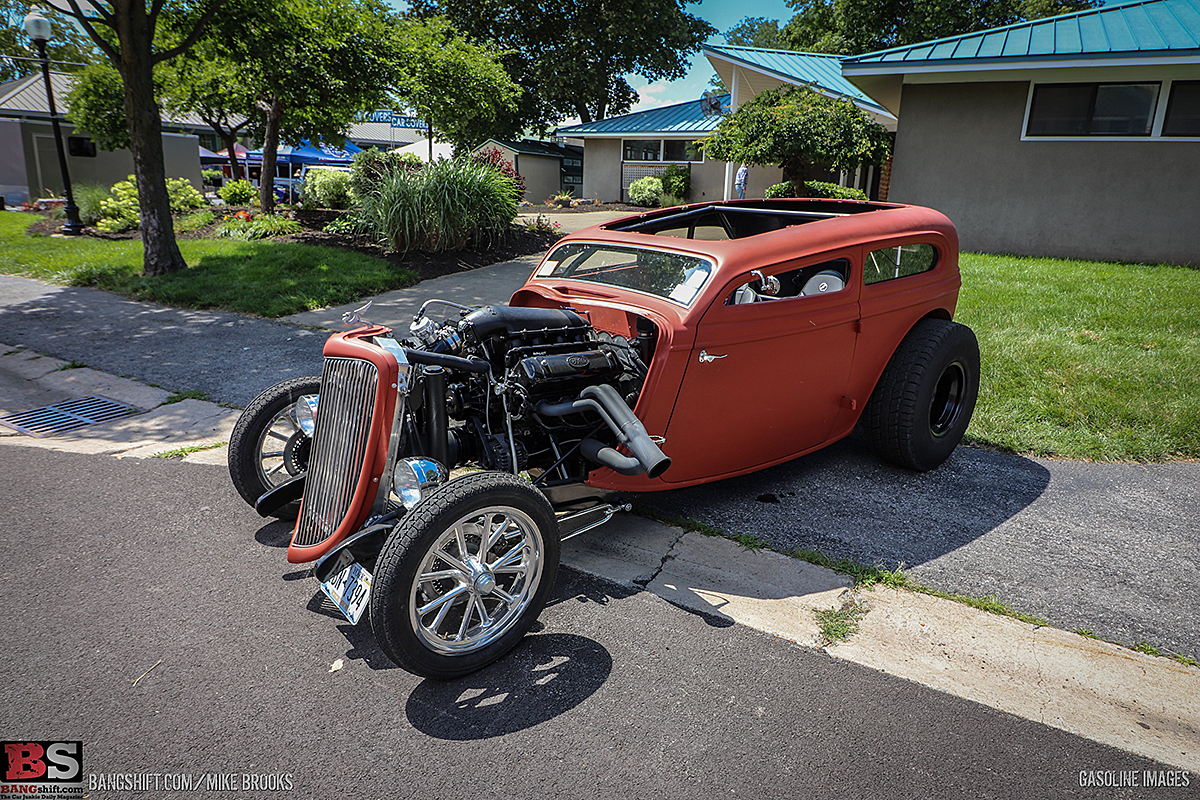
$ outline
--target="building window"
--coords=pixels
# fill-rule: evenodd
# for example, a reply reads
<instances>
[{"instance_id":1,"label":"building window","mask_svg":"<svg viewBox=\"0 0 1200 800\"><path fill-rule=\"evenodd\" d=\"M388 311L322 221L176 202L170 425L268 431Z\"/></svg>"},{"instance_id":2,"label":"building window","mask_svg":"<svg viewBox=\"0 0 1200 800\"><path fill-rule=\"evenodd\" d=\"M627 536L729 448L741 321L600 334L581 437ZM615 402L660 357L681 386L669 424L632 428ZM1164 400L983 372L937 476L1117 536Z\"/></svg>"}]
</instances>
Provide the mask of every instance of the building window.
<instances>
[{"instance_id":1,"label":"building window","mask_svg":"<svg viewBox=\"0 0 1200 800\"><path fill-rule=\"evenodd\" d=\"M703 158L700 150L693 141L675 140L664 140L664 161L677 161L700 162Z\"/></svg>"},{"instance_id":2,"label":"building window","mask_svg":"<svg viewBox=\"0 0 1200 800\"><path fill-rule=\"evenodd\" d=\"M661 152L662 140L624 140L624 161L659 161Z\"/></svg>"},{"instance_id":3,"label":"building window","mask_svg":"<svg viewBox=\"0 0 1200 800\"><path fill-rule=\"evenodd\" d=\"M1156 103L1160 87L1160 83L1110 84L1093 83L1089 84L1041 84L1034 87L1025 135L1031 137L1150 136Z\"/></svg>"},{"instance_id":4,"label":"building window","mask_svg":"<svg viewBox=\"0 0 1200 800\"><path fill-rule=\"evenodd\" d=\"M567 158L563 158L563 166L574 167L578 167L582 166L582 159Z\"/></svg>"},{"instance_id":5,"label":"building window","mask_svg":"<svg viewBox=\"0 0 1200 800\"><path fill-rule=\"evenodd\" d=\"M74 136L68 136L68 151L71 156L76 157L83 157L94 158L97 154L97 147L95 142L88 137Z\"/></svg>"},{"instance_id":6,"label":"building window","mask_svg":"<svg viewBox=\"0 0 1200 800\"><path fill-rule=\"evenodd\" d=\"M1162 132L1162 136L1177 136L1200 137L1200 81L1173 81Z\"/></svg>"},{"instance_id":7,"label":"building window","mask_svg":"<svg viewBox=\"0 0 1200 800\"><path fill-rule=\"evenodd\" d=\"M623 140L623 161L703 162L702 150L695 142L688 140Z\"/></svg>"}]
</instances>

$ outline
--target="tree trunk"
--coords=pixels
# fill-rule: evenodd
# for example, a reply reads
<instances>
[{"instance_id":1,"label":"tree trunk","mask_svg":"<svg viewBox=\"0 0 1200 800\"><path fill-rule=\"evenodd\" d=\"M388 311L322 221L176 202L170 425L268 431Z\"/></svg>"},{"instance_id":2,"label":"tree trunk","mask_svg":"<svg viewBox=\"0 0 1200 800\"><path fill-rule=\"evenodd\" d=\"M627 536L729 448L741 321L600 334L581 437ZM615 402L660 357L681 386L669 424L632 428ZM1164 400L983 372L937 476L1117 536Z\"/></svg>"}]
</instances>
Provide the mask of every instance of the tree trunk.
<instances>
[{"instance_id":1,"label":"tree trunk","mask_svg":"<svg viewBox=\"0 0 1200 800\"><path fill-rule=\"evenodd\" d=\"M237 140L233 133L227 133L222 137L226 147L231 166L231 180L238 180L243 177L240 173L240 165L237 157L236 148Z\"/></svg>"},{"instance_id":2,"label":"tree trunk","mask_svg":"<svg viewBox=\"0 0 1200 800\"><path fill-rule=\"evenodd\" d=\"M804 163L798 162L788 162L781 165L784 180L792 183L795 197L805 197L809 196L808 188L805 184L804 171Z\"/></svg>"},{"instance_id":3,"label":"tree trunk","mask_svg":"<svg viewBox=\"0 0 1200 800\"><path fill-rule=\"evenodd\" d=\"M260 178L260 208L265 213L273 213L275 205L274 184L281 119L283 111L282 105L277 99L273 99L267 117L262 154L262 162Z\"/></svg>"},{"instance_id":4,"label":"tree trunk","mask_svg":"<svg viewBox=\"0 0 1200 800\"><path fill-rule=\"evenodd\" d=\"M175 237L166 180L160 118L154 94L150 29L144 2L129 2L129 13L118 13L118 35L121 48L120 72L124 83L124 102L136 175L144 253L143 276L158 276L182 270L187 266L180 252Z\"/></svg>"}]
</instances>

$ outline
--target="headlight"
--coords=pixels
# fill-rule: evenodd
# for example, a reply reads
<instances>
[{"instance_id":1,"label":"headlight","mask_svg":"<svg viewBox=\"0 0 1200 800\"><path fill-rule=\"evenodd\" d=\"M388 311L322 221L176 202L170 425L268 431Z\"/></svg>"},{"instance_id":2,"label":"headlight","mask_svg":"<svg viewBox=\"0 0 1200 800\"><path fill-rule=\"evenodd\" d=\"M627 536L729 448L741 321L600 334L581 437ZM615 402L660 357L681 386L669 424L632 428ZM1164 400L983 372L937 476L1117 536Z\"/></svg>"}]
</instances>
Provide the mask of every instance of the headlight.
<instances>
[{"instance_id":1,"label":"headlight","mask_svg":"<svg viewBox=\"0 0 1200 800\"><path fill-rule=\"evenodd\" d=\"M295 414L297 422L300 428L307 436L312 437L315 429L315 420L319 399L319 395L304 395L298 399L295 405Z\"/></svg>"},{"instance_id":2,"label":"headlight","mask_svg":"<svg viewBox=\"0 0 1200 800\"><path fill-rule=\"evenodd\" d=\"M448 472L445 466L432 459L411 457L399 459L393 472L392 490L407 509L411 509L420 501L422 497L447 480Z\"/></svg>"}]
</instances>

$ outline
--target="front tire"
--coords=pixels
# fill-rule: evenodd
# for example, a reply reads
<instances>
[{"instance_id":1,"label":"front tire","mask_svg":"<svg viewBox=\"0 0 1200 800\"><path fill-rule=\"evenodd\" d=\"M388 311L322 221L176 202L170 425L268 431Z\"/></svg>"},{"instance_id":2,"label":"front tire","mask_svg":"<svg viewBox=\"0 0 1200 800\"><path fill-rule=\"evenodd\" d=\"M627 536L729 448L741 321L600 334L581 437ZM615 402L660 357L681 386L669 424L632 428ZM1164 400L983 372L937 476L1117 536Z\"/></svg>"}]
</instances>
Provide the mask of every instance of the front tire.
<instances>
[{"instance_id":1,"label":"front tire","mask_svg":"<svg viewBox=\"0 0 1200 800\"><path fill-rule=\"evenodd\" d=\"M978 397L980 368L980 354L975 334L967 326L941 319L927 318L917 323L898 347L873 392L862 419L874 450L887 461L917 471L929 471L944 462L960 442L969 424Z\"/></svg>"},{"instance_id":2,"label":"front tire","mask_svg":"<svg viewBox=\"0 0 1200 800\"><path fill-rule=\"evenodd\" d=\"M548 500L528 482L505 472L480 472L451 481L420 502L393 528L376 562L370 606L371 625L382 651L396 664L415 675L438 679L450 679L473 672L499 659L517 645L536 620L554 584L560 555L559 526Z\"/></svg>"},{"instance_id":3,"label":"front tire","mask_svg":"<svg viewBox=\"0 0 1200 800\"><path fill-rule=\"evenodd\" d=\"M301 396L318 394L321 381L315 377L292 378L261 392L243 412L231 433L228 451L228 463L231 479L238 492L251 507L266 492L307 470L311 441L298 425L295 415L295 403ZM274 511L271 515L284 520L295 519L299 511L299 501L294 501Z\"/></svg>"}]
</instances>

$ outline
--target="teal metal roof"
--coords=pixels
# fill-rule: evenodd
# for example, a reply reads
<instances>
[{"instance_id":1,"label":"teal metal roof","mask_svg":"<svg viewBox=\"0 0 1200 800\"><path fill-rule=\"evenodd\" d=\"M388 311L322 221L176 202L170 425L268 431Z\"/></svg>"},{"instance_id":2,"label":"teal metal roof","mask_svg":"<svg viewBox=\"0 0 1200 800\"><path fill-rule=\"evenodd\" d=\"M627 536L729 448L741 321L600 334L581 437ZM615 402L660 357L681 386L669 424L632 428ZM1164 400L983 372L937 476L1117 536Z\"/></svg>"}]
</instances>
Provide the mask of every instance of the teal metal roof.
<instances>
[{"instance_id":1,"label":"teal metal roof","mask_svg":"<svg viewBox=\"0 0 1200 800\"><path fill-rule=\"evenodd\" d=\"M613 117L597 121L557 129L557 135L564 136L615 134L702 135L713 131L720 120L720 116L705 116L699 98L696 100ZM727 107L731 97L727 94L720 96L721 104Z\"/></svg>"},{"instance_id":2,"label":"teal metal roof","mask_svg":"<svg viewBox=\"0 0 1200 800\"><path fill-rule=\"evenodd\" d=\"M809 84L822 93L835 96L844 95L860 105L886 113L886 109L864 93L841 75L842 56L808 53L793 51L727 46L704 46L702 50L708 58L716 57L751 68L755 71L770 75L788 83Z\"/></svg>"},{"instance_id":3,"label":"teal metal roof","mask_svg":"<svg viewBox=\"0 0 1200 800\"><path fill-rule=\"evenodd\" d=\"M1076 57L1095 58L1104 56L1127 57L1154 54L1177 56L1200 55L1200 0L1135 0L1130 2L1029 22L846 58L843 63L846 69L858 73L857 67L920 65L958 65L991 61L1061 60Z\"/></svg>"}]
</instances>

